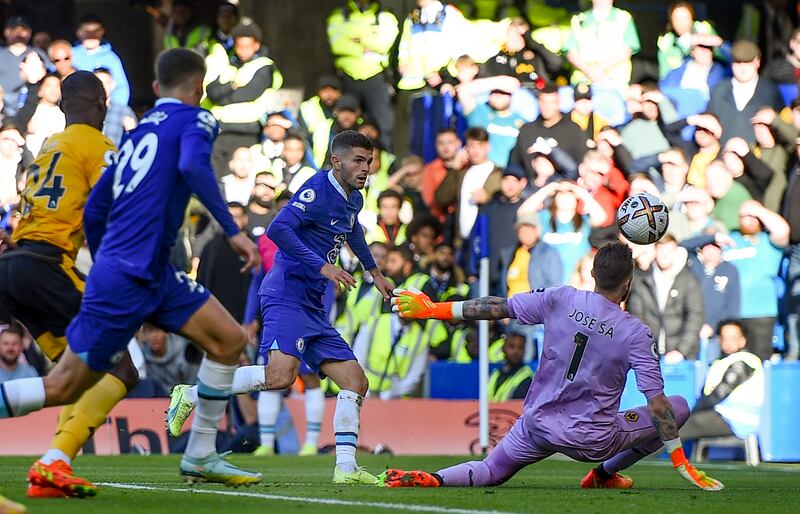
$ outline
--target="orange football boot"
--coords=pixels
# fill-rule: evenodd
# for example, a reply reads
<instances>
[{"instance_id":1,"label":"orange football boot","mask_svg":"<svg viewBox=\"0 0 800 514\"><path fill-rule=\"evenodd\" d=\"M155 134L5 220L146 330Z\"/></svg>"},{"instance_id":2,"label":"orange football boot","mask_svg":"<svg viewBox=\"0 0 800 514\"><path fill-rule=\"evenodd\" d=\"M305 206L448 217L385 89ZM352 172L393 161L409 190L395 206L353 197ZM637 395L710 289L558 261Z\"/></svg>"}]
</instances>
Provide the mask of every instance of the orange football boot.
<instances>
[{"instance_id":1,"label":"orange football boot","mask_svg":"<svg viewBox=\"0 0 800 514\"><path fill-rule=\"evenodd\" d=\"M610 478L606 480L601 479L597 474L593 468L580 482L581 488L595 488L618 489L629 489L633 487L634 483L633 479L628 476L616 473Z\"/></svg>"},{"instance_id":2,"label":"orange football boot","mask_svg":"<svg viewBox=\"0 0 800 514\"><path fill-rule=\"evenodd\" d=\"M54 488L63 492L65 496L81 498L95 496L97 493L97 487L87 480L79 477L73 476L71 466L62 460L57 460L50 464L46 464L40 461L36 461L30 468L28 474L28 481L30 486L38 486L42 488Z\"/></svg>"}]
</instances>

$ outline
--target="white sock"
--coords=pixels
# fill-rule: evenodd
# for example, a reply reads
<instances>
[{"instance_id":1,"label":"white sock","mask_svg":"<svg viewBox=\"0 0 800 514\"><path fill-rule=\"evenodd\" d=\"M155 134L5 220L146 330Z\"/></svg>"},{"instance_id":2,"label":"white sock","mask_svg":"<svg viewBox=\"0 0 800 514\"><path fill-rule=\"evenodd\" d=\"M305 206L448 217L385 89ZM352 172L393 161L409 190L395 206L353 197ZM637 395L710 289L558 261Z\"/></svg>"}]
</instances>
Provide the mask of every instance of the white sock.
<instances>
[{"instance_id":1,"label":"white sock","mask_svg":"<svg viewBox=\"0 0 800 514\"><path fill-rule=\"evenodd\" d=\"M265 366L245 366L237 368L234 374L231 389L231 394L234 395L264 390L266 381L265 376ZM187 397L196 407L198 398L197 393L197 386L195 385L187 390Z\"/></svg>"},{"instance_id":2,"label":"white sock","mask_svg":"<svg viewBox=\"0 0 800 514\"><path fill-rule=\"evenodd\" d=\"M234 375L231 391L233 395L265 390L266 383L265 374L265 366L254 365L252 366L244 366L237 369Z\"/></svg>"},{"instance_id":3,"label":"white sock","mask_svg":"<svg viewBox=\"0 0 800 514\"><path fill-rule=\"evenodd\" d=\"M333 423L334 427L336 448L336 466L346 472L355 470L357 466L355 455L359 430L360 411L364 398L352 391L342 390L338 394Z\"/></svg>"},{"instance_id":4,"label":"white sock","mask_svg":"<svg viewBox=\"0 0 800 514\"><path fill-rule=\"evenodd\" d=\"M278 391L260 391L258 397L258 418L259 426L260 444L270 448L274 448L275 441L276 425L280 410L282 393Z\"/></svg>"},{"instance_id":5,"label":"white sock","mask_svg":"<svg viewBox=\"0 0 800 514\"><path fill-rule=\"evenodd\" d=\"M307 428L305 444L317 446L325 409L324 394L321 388L308 389L305 390L305 404Z\"/></svg>"},{"instance_id":6,"label":"white sock","mask_svg":"<svg viewBox=\"0 0 800 514\"><path fill-rule=\"evenodd\" d=\"M198 372L197 385L198 403L185 455L192 458L201 459L216 453L216 437L219 424L229 400L232 381L237 365L226 365L209 360L206 356L202 362Z\"/></svg>"},{"instance_id":7,"label":"white sock","mask_svg":"<svg viewBox=\"0 0 800 514\"><path fill-rule=\"evenodd\" d=\"M71 465L71 458L62 451L58 449L50 448L39 460L46 464L51 464L57 460L61 460Z\"/></svg>"},{"instance_id":8,"label":"white sock","mask_svg":"<svg viewBox=\"0 0 800 514\"><path fill-rule=\"evenodd\" d=\"M13 380L0 384L0 418L22 416L32 412L40 410L44 407L45 397L44 378L38 377Z\"/></svg>"}]
</instances>

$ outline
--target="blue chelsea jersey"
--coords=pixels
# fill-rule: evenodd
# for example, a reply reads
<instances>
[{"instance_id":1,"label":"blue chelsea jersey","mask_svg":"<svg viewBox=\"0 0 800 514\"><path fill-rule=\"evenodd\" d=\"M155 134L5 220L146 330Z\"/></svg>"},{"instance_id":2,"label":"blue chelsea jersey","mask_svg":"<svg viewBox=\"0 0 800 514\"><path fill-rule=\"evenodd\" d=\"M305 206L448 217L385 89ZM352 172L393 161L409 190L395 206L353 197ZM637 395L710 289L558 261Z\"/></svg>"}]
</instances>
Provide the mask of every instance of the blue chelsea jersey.
<instances>
[{"instance_id":1,"label":"blue chelsea jersey","mask_svg":"<svg viewBox=\"0 0 800 514\"><path fill-rule=\"evenodd\" d=\"M300 229L296 231L297 238L313 253L327 263L335 265L341 250L356 226L358 213L363 206L363 197L359 191L352 191L348 196L330 171L321 171L309 179L294 195L287 206L282 209L273 223L284 221L294 222L289 217L299 218ZM272 297L318 309L323 309L323 297L329 280L320 274L320 270L289 255L279 246L274 265L264 280L259 291L260 296Z\"/></svg>"},{"instance_id":2,"label":"blue chelsea jersey","mask_svg":"<svg viewBox=\"0 0 800 514\"><path fill-rule=\"evenodd\" d=\"M218 130L216 121L208 111L170 99L161 99L142 119L137 128L126 134L121 143L117 161L108 168L90 197L87 207L87 218L93 211L107 216L102 241L95 257L133 276L146 280L157 280L167 265L192 192L196 193L222 224L228 236L235 234L238 230L226 209L213 175L209 160L212 146Z\"/></svg>"}]
</instances>

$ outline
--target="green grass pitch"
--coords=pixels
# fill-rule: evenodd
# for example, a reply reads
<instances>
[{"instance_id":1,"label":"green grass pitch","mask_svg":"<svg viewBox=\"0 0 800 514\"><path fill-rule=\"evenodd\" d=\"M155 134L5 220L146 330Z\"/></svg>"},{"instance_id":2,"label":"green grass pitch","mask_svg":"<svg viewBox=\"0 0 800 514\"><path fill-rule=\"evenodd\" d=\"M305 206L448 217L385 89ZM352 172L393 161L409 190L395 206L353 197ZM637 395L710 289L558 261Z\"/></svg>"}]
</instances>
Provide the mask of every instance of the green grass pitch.
<instances>
[{"instance_id":1,"label":"green grass pitch","mask_svg":"<svg viewBox=\"0 0 800 514\"><path fill-rule=\"evenodd\" d=\"M32 459L23 457L0 457L0 485L5 495L27 505L30 513L70 514L186 513L201 514L286 512L335 514L340 513L426 512L469 514L481 512L613 514L629 512L666 513L730 513L800 512L800 466L765 465L756 469L737 464L704 466L708 473L726 483L727 490L720 493L707 493L692 488L681 480L667 463L646 460L628 471L636 481L635 489L628 491L580 490L577 484L591 465L558 459L550 459L527 468L503 486L493 488L387 489L358 486L336 486L331 483L332 456L256 458L249 456L231 456L232 461L249 469L262 470L265 475L264 485L235 489L208 485L196 486L192 492L177 476L178 456L81 457L76 462L75 472L103 485L96 498L84 500L30 500L25 497L25 476ZM359 462L375 474L388 466L433 470L461 461L456 457L415 457L359 456Z\"/></svg>"}]
</instances>

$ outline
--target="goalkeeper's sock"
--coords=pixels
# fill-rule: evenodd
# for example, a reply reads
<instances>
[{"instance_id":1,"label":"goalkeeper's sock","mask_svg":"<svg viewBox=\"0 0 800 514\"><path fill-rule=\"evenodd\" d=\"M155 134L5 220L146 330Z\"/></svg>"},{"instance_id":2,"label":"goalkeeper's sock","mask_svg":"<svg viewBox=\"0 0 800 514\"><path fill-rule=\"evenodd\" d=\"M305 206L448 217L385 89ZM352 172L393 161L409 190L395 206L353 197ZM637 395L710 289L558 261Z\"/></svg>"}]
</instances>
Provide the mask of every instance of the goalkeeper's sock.
<instances>
[{"instance_id":1,"label":"goalkeeper's sock","mask_svg":"<svg viewBox=\"0 0 800 514\"><path fill-rule=\"evenodd\" d=\"M44 407L46 397L43 377L35 377L6 381L0 385L0 418L7 418L17 416L22 416L32 412L40 410Z\"/></svg>"},{"instance_id":2,"label":"goalkeeper's sock","mask_svg":"<svg viewBox=\"0 0 800 514\"><path fill-rule=\"evenodd\" d=\"M313 388L305 390L305 403L307 430L304 444L317 446L325 409L324 394L321 388Z\"/></svg>"},{"instance_id":3,"label":"goalkeeper's sock","mask_svg":"<svg viewBox=\"0 0 800 514\"><path fill-rule=\"evenodd\" d=\"M118 378L110 374L106 374L93 386L82 394L79 400L75 403L63 425L57 432L52 443L52 448L61 451L72 459L76 456L82 447L95 431L99 427L104 424L110 411L127 393L127 389L124 383Z\"/></svg>"},{"instance_id":4,"label":"goalkeeper's sock","mask_svg":"<svg viewBox=\"0 0 800 514\"><path fill-rule=\"evenodd\" d=\"M258 416L260 445L269 448L274 448L276 433L276 425L280 410L282 393L278 391L261 391L258 396Z\"/></svg>"},{"instance_id":5,"label":"goalkeeper's sock","mask_svg":"<svg viewBox=\"0 0 800 514\"><path fill-rule=\"evenodd\" d=\"M334 426L336 450L336 466L347 473L357 469L356 452L360 421L360 412L363 401L363 397L353 391L343 390L338 393L336 408L333 422Z\"/></svg>"},{"instance_id":6,"label":"goalkeeper's sock","mask_svg":"<svg viewBox=\"0 0 800 514\"><path fill-rule=\"evenodd\" d=\"M505 482L525 465L510 457L501 443L482 461L472 461L459 464L437 471L434 475L439 477L442 486L468 487L479 487L496 485Z\"/></svg>"},{"instance_id":7,"label":"goalkeeper's sock","mask_svg":"<svg viewBox=\"0 0 800 514\"><path fill-rule=\"evenodd\" d=\"M604 481L608 480L614 476L614 473L610 473L604 468L604 464L600 463L599 465L594 468L595 473L598 478Z\"/></svg>"},{"instance_id":8,"label":"goalkeeper's sock","mask_svg":"<svg viewBox=\"0 0 800 514\"><path fill-rule=\"evenodd\" d=\"M232 380L237 365L227 365L213 361L205 356L198 371L197 383L198 403L185 455L194 459L203 459L216 452L216 438L218 426L226 408L230 396Z\"/></svg>"}]
</instances>

